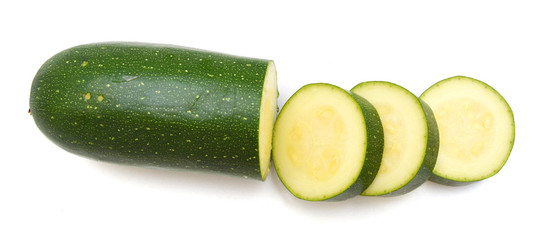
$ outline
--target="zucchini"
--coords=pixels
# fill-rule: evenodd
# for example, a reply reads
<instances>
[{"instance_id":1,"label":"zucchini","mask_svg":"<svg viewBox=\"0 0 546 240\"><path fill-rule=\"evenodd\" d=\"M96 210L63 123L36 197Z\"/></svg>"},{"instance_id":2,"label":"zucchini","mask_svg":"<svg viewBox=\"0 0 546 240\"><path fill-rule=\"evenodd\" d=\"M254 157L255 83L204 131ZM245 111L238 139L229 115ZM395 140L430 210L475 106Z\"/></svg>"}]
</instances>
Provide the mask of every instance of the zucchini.
<instances>
[{"instance_id":1,"label":"zucchini","mask_svg":"<svg viewBox=\"0 0 546 240\"><path fill-rule=\"evenodd\" d=\"M312 201L327 200L341 200L358 195L372 182L379 168L383 145L383 132L379 117L374 107L365 100L331 84L317 83L304 86L291 96L280 112L274 127L273 138L273 160L276 171L281 181L292 194L301 199Z\"/></svg>"},{"instance_id":2,"label":"zucchini","mask_svg":"<svg viewBox=\"0 0 546 240\"><path fill-rule=\"evenodd\" d=\"M30 110L37 126L51 141L68 151L85 157L123 164L181 169L192 169L230 174L247 178L265 179L269 171L270 161L272 129L277 109L276 104L277 98L276 71L273 61L234 56L207 51L176 46L141 43L109 42L77 46L61 52L46 61L35 76L30 92Z\"/></svg>"},{"instance_id":3,"label":"zucchini","mask_svg":"<svg viewBox=\"0 0 546 240\"><path fill-rule=\"evenodd\" d=\"M366 98L377 110L384 129L384 147L382 161L377 175L373 182L362 194L366 196L395 196L410 192L425 182L431 175L436 161L439 141L438 136L438 129L431 109L405 88L390 82L372 81L359 84L350 90L356 94Z\"/></svg>"},{"instance_id":4,"label":"zucchini","mask_svg":"<svg viewBox=\"0 0 546 240\"><path fill-rule=\"evenodd\" d=\"M438 157L431 180L437 182L449 185L460 185L482 180L490 177L499 172L506 162L511 152L515 137L515 124L512 110L504 98L495 90L484 82L472 78L461 76L456 76L441 81L433 85L424 92L420 98L430 106L433 111L437 121L440 135L440 143Z\"/></svg>"}]
</instances>

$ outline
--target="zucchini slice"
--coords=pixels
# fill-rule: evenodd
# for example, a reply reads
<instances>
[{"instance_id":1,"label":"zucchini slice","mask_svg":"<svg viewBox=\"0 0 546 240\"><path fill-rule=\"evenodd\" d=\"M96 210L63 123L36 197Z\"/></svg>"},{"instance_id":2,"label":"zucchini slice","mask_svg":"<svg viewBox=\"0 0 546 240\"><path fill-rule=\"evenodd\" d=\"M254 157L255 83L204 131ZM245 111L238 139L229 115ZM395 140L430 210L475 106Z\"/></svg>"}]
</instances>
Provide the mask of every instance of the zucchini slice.
<instances>
[{"instance_id":1,"label":"zucchini slice","mask_svg":"<svg viewBox=\"0 0 546 240\"><path fill-rule=\"evenodd\" d=\"M276 72L273 61L235 56L184 47L142 43L108 42L77 46L58 53L43 64L34 78L30 96L30 110L37 126L54 143L69 151L86 157L123 164L218 172L244 177L264 180L269 172L272 130L276 112L277 91Z\"/></svg>"},{"instance_id":2,"label":"zucchini slice","mask_svg":"<svg viewBox=\"0 0 546 240\"><path fill-rule=\"evenodd\" d=\"M436 161L438 145L438 129L432 111L414 95L403 87L390 82L372 81L358 84L350 91L365 98L375 107L379 114L384 130L384 146L383 155L379 171L373 182L362 194L368 196L392 196L404 194L418 187L428 179Z\"/></svg>"},{"instance_id":3,"label":"zucchini slice","mask_svg":"<svg viewBox=\"0 0 546 240\"><path fill-rule=\"evenodd\" d=\"M434 176L430 180L449 185L459 185L489 178L499 172L506 162L511 152L515 137L515 126L513 112L504 98L495 90L485 83L472 78L461 76L455 76L441 81L433 85L424 92L420 98L430 106L433 111L437 121L440 135L440 144L437 162L433 171Z\"/></svg>"},{"instance_id":4,"label":"zucchini slice","mask_svg":"<svg viewBox=\"0 0 546 240\"><path fill-rule=\"evenodd\" d=\"M341 200L358 195L369 185L375 176L379 167L383 144L383 135L380 119L372 105L365 100L333 85L322 83L316 83L307 85L298 90L286 103L280 112L274 127L273 140L273 159L274 165L280 179L289 191L295 196L305 200L316 201L329 199L336 200Z\"/></svg>"}]
</instances>

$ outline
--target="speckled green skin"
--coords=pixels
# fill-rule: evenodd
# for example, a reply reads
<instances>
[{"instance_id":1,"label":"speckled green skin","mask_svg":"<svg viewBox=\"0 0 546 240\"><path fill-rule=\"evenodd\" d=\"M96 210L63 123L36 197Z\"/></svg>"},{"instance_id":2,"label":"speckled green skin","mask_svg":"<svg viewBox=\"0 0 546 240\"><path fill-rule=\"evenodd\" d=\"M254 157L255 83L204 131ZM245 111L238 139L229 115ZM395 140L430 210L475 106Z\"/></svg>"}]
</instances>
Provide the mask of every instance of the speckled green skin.
<instances>
[{"instance_id":1,"label":"speckled green skin","mask_svg":"<svg viewBox=\"0 0 546 240\"><path fill-rule=\"evenodd\" d=\"M265 74L269 61L233 56L200 50L173 46L136 43L113 42L78 46L59 53L44 63L34 78L30 96L30 110L37 126L54 143L70 152L95 159L124 164L219 172L250 178L261 179L258 146L260 106Z\"/></svg>"},{"instance_id":2,"label":"speckled green skin","mask_svg":"<svg viewBox=\"0 0 546 240\"><path fill-rule=\"evenodd\" d=\"M361 193L370 186L378 173L383 155L384 147L384 136L383 127L378 113L374 106L364 98L351 92L351 94L359 104L361 106L365 120L367 134L367 144L365 161L361 175L364 187L357 195Z\"/></svg>"}]
</instances>

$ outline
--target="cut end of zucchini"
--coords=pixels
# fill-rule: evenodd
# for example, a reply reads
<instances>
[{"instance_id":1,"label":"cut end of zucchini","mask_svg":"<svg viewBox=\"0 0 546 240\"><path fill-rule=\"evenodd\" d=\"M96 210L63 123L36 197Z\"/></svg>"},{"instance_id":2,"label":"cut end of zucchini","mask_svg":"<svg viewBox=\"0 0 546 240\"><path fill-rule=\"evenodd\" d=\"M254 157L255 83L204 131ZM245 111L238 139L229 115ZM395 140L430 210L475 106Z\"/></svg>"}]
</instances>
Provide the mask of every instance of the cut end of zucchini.
<instances>
[{"instance_id":1,"label":"cut end of zucchini","mask_svg":"<svg viewBox=\"0 0 546 240\"><path fill-rule=\"evenodd\" d=\"M277 77L276 68L274 62L270 61L267 68L262 93L262 97L260 110L259 127L259 148L260 168L262 180L265 180L270 170L272 143L272 135L275 118L276 117L278 92L277 87Z\"/></svg>"},{"instance_id":2,"label":"cut end of zucchini","mask_svg":"<svg viewBox=\"0 0 546 240\"><path fill-rule=\"evenodd\" d=\"M329 199L342 193L351 187L357 181L364 163L366 148L366 127L361 108L351 95L344 90L329 84L310 84L302 88L289 99L283 108L276 122L273 143L273 153L275 165L279 177L286 187L297 197L313 201Z\"/></svg>"},{"instance_id":3,"label":"cut end of zucchini","mask_svg":"<svg viewBox=\"0 0 546 240\"><path fill-rule=\"evenodd\" d=\"M450 180L462 182L470 182L482 180L496 174L503 166L507 160L514 142L515 128L513 114L510 107L501 95L488 85L478 80L466 77L458 76L438 82L423 93L421 99L427 103L434 112L438 125L440 137L440 144L437 163L433 171L435 175Z\"/></svg>"},{"instance_id":4,"label":"cut end of zucchini","mask_svg":"<svg viewBox=\"0 0 546 240\"><path fill-rule=\"evenodd\" d=\"M402 87L393 83L376 81L362 83L352 88L352 92L367 99L377 110L383 126L384 134L384 144L383 155L378 173L371 185L361 193L362 195L371 196L383 195L404 190L404 193L412 190L423 183L430 175L430 169L434 166L424 166L425 162L425 157L430 150L428 146L429 138L426 114L418 98L410 92ZM428 169L428 173L425 171L420 171L421 167ZM424 174L427 176L416 178L418 174ZM437 129L430 129L436 132Z\"/></svg>"}]
</instances>

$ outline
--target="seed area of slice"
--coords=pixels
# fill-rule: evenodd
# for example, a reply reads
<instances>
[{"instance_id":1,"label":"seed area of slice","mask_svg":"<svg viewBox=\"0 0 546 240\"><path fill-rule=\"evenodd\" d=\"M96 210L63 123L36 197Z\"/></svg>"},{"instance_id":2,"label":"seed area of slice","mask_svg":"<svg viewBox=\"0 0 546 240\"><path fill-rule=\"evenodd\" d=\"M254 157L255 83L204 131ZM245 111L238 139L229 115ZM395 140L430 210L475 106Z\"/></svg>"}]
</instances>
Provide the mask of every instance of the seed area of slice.
<instances>
[{"instance_id":1,"label":"seed area of slice","mask_svg":"<svg viewBox=\"0 0 546 240\"><path fill-rule=\"evenodd\" d=\"M273 136L273 154L274 164L279 177L283 183L292 194L299 198L313 201L330 199L343 193L354 185L363 185L358 188L362 191L364 186L359 179L365 158L366 148L366 127L361 107L350 94L344 90L329 84L309 84L297 91L285 104L276 121ZM353 196L360 192L354 192Z\"/></svg>"},{"instance_id":2,"label":"seed area of slice","mask_svg":"<svg viewBox=\"0 0 546 240\"><path fill-rule=\"evenodd\" d=\"M341 159L343 158L341 148L347 141L346 137L345 124L339 112L333 106L327 105L314 106L304 117L293 121L295 124L289 130L289 136L290 142L287 142L287 155L293 164L299 166L305 165L309 174L318 180L327 180L336 174L339 169Z\"/></svg>"},{"instance_id":3,"label":"seed area of slice","mask_svg":"<svg viewBox=\"0 0 546 240\"><path fill-rule=\"evenodd\" d=\"M433 110L439 127L440 141L438 160L433 172L436 176L439 182L450 184L450 183L479 181L494 175L502 168L508 158L514 142L515 128L513 114L508 104L500 94L488 85L478 80L466 77L458 76L440 81L429 88L421 95L421 99L427 103Z\"/></svg>"},{"instance_id":4,"label":"seed area of slice","mask_svg":"<svg viewBox=\"0 0 546 240\"><path fill-rule=\"evenodd\" d=\"M384 147L382 159L378 174L372 183L362 194L367 196L390 195L398 195L406 193L418 187L430 177L432 169L436 161L438 141L438 133L433 114L427 114L418 98L410 92L402 87L393 83L380 81L372 81L359 84L350 91L367 99L378 111L384 130Z\"/></svg>"}]
</instances>

